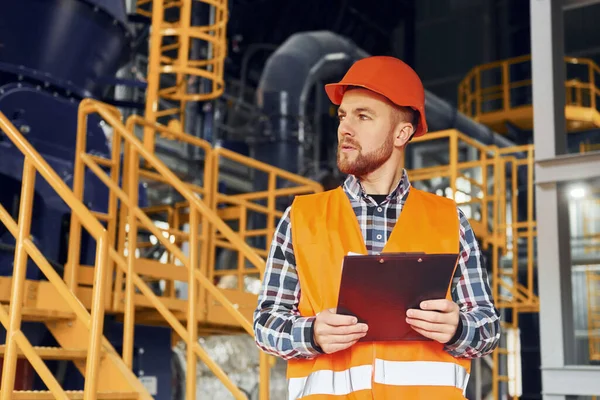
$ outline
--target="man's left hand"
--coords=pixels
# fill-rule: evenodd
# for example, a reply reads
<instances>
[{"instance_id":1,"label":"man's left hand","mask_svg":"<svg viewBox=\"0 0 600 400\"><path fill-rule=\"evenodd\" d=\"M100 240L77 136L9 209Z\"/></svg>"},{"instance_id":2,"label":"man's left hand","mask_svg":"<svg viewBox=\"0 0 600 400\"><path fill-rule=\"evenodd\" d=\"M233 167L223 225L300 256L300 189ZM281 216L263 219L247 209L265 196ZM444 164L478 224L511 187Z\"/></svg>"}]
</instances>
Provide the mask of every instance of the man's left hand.
<instances>
[{"instance_id":1,"label":"man's left hand","mask_svg":"<svg viewBox=\"0 0 600 400\"><path fill-rule=\"evenodd\" d=\"M457 304L447 299L435 300L423 301L420 305L421 309L408 309L406 321L416 331L427 338L437 341L444 344L450 341L456 332L459 322L459 308Z\"/></svg>"}]
</instances>

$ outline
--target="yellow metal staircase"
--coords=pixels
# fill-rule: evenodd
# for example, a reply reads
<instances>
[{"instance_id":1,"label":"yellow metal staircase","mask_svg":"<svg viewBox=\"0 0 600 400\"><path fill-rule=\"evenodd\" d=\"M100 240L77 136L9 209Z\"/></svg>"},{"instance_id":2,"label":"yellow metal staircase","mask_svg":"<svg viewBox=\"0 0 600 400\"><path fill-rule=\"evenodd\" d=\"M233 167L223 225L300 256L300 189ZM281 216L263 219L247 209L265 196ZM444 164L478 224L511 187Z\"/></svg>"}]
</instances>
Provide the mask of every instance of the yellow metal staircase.
<instances>
[{"instance_id":1,"label":"yellow metal staircase","mask_svg":"<svg viewBox=\"0 0 600 400\"><path fill-rule=\"evenodd\" d=\"M0 218L17 240L14 275L3 279L4 286L13 285L10 297L0 291L0 300L10 300L10 310L1 309L2 322L8 331L3 370L2 400L11 398L16 358L23 352L43 379L51 393L17 394L29 398L80 398L84 393L65 393L42 364L41 357L71 359L85 378L85 398L151 398L131 370L133 357L133 335L136 324L150 322L171 327L176 337L186 343L187 360L186 398L196 398L196 366L199 358L215 374L236 399L246 399L245 395L210 357L198 341L199 332L243 332L253 335L251 316L257 301L256 294L245 290L242 281L250 276L260 279L264 261L258 253L265 254L269 241L262 248L250 247L246 241L261 235L269 239L281 212L277 210L276 200L291 195L323 190L317 183L223 149L214 149L204 141L133 116L124 125L116 109L94 100L85 100L80 104L73 191L68 188L3 115L1 128L26 157L24 172L19 224L3 209ZM68 256L63 280L28 239L35 170L45 178L72 209ZM154 135L156 130L163 138L184 141L205 151L204 180L202 187L183 182L150 151L134 133L137 125ZM220 162L225 158L268 173L269 188L263 192L234 195L219 194L216 188ZM108 159L85 152L87 119L90 114L99 115L112 130L112 157ZM145 209L139 208L138 189L141 178L158 180L169 185L178 192L183 201ZM108 213L91 212L82 204L85 170L92 171L109 189ZM33 348L19 329L21 319L28 316L36 320L43 319L61 347L57 349ZM102 335L104 316L108 312L124 320L123 353L119 356ZM167 262L141 258L138 251L146 245L136 234L142 230L147 231L168 253ZM79 265L83 226L97 242L96 263L92 266ZM215 252L218 247L229 248L238 254L237 265L224 271L215 271ZM36 261L48 278L49 282L31 282L24 279L26 253ZM266 355L260 351L260 399L267 399L270 362ZM246 229L248 212L258 212L267 217L266 229ZM188 298L179 298L172 289L176 281L187 282ZM155 219L158 211L170 215L171 225L161 228ZM239 283L234 287L218 287L219 280L227 276L235 276ZM166 281L167 290L158 294L147 283L153 280ZM36 302L27 301L24 296L34 285L37 290ZM277 182L282 179L292 182L293 186L277 189ZM237 221L238 231L234 231L225 221Z\"/></svg>"},{"instance_id":2,"label":"yellow metal staircase","mask_svg":"<svg viewBox=\"0 0 600 400\"><path fill-rule=\"evenodd\" d=\"M0 307L0 321L7 331L0 391L0 399L7 400L15 398L40 399L98 398L151 399L151 397L107 340L102 335L104 316L103 300L105 288L109 238L107 232L35 150L20 134L4 115L0 113L0 128L24 155L22 184L18 222L14 220L4 207L0 205L0 221L16 239L15 258L9 305ZM31 240L30 229L35 181L38 175L43 177L70 207L75 215L85 222L85 227L97 241L94 283L91 314L87 311ZM49 356L70 358L86 378L84 391L65 393L42 359ZM48 388L49 392L13 392L17 357L25 356ZM56 349L34 348L21 330L22 319L44 322L61 347ZM38 282L28 287L37 286L33 302L31 297L32 290L26 290L26 264L29 257L34 261L47 278L49 282Z\"/></svg>"}]
</instances>

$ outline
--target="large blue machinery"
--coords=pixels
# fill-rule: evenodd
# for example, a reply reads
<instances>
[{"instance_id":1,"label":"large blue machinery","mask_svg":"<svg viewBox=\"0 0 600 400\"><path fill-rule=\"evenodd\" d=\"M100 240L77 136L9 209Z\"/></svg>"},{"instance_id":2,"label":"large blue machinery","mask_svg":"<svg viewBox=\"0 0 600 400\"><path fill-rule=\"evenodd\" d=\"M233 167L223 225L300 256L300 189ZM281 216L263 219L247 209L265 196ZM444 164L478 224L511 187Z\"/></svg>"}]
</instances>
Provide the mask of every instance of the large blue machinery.
<instances>
[{"instance_id":1,"label":"large blue machinery","mask_svg":"<svg viewBox=\"0 0 600 400\"><path fill-rule=\"evenodd\" d=\"M109 0L30 0L3 2L0 20L0 111L5 114L68 185L72 186L78 104L85 97L104 99L118 69L129 60L134 38L127 25L125 5L123 1ZM37 178L31 232L36 245L60 273L66 260L70 214L70 210L44 180ZM171 337L169 328L137 326L136 330L134 372L157 378L156 399L171 400ZM0 203L16 218L18 213L23 157L0 131ZM108 194L107 187L91 174L86 179L84 202L91 210L107 212ZM111 155L107 138L98 118L89 118L87 140L88 152L107 156ZM0 276L11 276L15 240L4 226L0 224ZM74 366L55 361L47 363L63 383L65 389L83 389L83 379ZM29 323L23 329L36 334L29 337L33 345L46 346L57 345L43 324ZM109 316L106 322L105 334L118 350L121 346L122 327ZM94 243L83 235L81 264L93 265ZM45 279L37 267L29 261L27 279ZM45 389L39 379L32 379L20 389ZM141 187L140 199L145 200L145 193ZM5 335L0 327L0 337Z\"/></svg>"}]
</instances>

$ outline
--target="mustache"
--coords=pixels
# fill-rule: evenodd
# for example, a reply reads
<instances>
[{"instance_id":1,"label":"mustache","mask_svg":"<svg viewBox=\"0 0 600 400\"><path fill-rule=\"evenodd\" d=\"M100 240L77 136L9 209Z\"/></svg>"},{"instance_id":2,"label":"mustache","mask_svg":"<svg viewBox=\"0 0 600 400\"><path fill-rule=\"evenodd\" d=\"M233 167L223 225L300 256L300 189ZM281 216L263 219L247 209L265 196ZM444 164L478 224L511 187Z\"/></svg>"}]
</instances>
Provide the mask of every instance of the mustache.
<instances>
[{"instance_id":1,"label":"mustache","mask_svg":"<svg viewBox=\"0 0 600 400\"><path fill-rule=\"evenodd\" d=\"M360 145L355 141L351 139L345 139L345 140L339 143L338 148L340 148L340 149L344 146L348 146L353 147L359 150L361 149Z\"/></svg>"}]
</instances>

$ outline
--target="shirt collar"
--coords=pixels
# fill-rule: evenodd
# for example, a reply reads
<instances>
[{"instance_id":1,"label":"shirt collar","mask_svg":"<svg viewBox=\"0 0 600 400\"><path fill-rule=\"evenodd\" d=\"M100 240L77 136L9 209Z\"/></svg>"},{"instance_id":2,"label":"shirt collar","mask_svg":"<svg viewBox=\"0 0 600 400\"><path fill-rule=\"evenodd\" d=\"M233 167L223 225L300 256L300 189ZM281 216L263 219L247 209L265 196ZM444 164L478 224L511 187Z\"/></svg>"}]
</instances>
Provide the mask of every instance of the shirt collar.
<instances>
[{"instance_id":1,"label":"shirt collar","mask_svg":"<svg viewBox=\"0 0 600 400\"><path fill-rule=\"evenodd\" d=\"M345 190L350 196L356 200L370 200L370 198L366 192L359 179L353 175L348 175L343 185ZM386 199L388 202L393 200L398 201L404 197L408 192L410 188L410 182L405 169L403 169L402 175L400 180L396 186L388 195Z\"/></svg>"}]
</instances>

